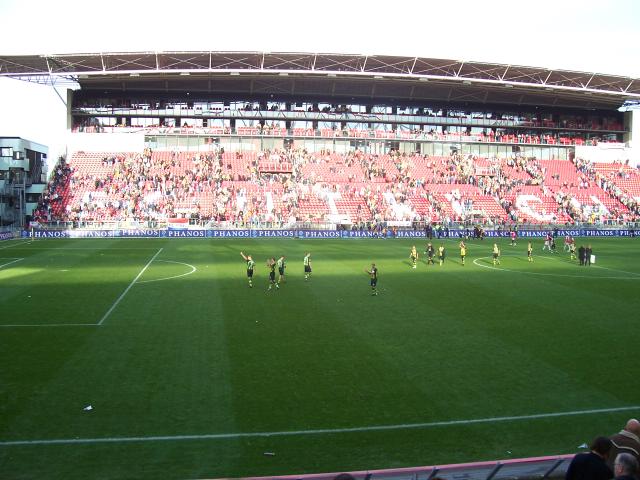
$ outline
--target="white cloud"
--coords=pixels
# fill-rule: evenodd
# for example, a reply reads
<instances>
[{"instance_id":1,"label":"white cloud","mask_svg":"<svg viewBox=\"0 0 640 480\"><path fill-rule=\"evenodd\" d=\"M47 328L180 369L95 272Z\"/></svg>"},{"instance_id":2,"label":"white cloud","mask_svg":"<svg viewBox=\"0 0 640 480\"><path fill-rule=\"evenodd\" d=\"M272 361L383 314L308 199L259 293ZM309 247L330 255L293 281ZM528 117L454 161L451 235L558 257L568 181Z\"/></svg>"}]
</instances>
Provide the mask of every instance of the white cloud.
<instances>
[{"instance_id":1,"label":"white cloud","mask_svg":"<svg viewBox=\"0 0 640 480\"><path fill-rule=\"evenodd\" d=\"M452 2L397 0L382 5L363 1L325 0L320 4L290 0L270 1L217 2L197 0L181 3L163 0L147 1L114 0L97 8L87 8L85 1L21 1L9 0L0 5L4 28L0 33L3 54L80 53L92 52L201 50L388 54L472 60L640 76L640 3L633 0L611 0L604 4L595 0L567 1L550 0L526 1L499 0L489 1L456 0Z\"/></svg>"}]
</instances>

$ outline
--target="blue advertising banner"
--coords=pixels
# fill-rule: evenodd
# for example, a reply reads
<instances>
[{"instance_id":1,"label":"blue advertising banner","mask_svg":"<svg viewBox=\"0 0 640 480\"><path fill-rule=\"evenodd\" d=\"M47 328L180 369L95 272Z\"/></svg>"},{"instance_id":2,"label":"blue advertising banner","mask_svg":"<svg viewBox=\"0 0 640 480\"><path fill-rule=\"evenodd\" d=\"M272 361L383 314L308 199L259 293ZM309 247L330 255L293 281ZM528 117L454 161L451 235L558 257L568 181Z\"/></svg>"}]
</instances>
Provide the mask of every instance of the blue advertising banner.
<instances>
[{"instance_id":1,"label":"blue advertising banner","mask_svg":"<svg viewBox=\"0 0 640 480\"><path fill-rule=\"evenodd\" d=\"M384 234L375 231L345 230L341 231L333 230L251 230L247 229L225 230L168 229L164 230L144 229L92 230L74 229L76 230L37 230L21 232L21 238L163 238L288 238L311 239L328 239L381 238ZM635 231L627 229L558 229L554 234L560 238L569 235L576 237L622 237L635 236ZM467 230L451 229L433 233L433 239L459 238L467 234ZM543 238L554 230L519 230L517 234L519 238ZM401 230L396 232L395 238L415 238L426 239L426 232L422 230ZM484 233L486 238L509 238L510 232L506 230L486 230ZM13 239L13 233L3 231L0 235L0 240ZM394 238L392 231L388 230L385 238Z\"/></svg>"},{"instance_id":2,"label":"blue advertising banner","mask_svg":"<svg viewBox=\"0 0 640 480\"><path fill-rule=\"evenodd\" d=\"M334 230L301 230L297 231L297 238L341 238L343 232L338 231Z\"/></svg>"}]
</instances>

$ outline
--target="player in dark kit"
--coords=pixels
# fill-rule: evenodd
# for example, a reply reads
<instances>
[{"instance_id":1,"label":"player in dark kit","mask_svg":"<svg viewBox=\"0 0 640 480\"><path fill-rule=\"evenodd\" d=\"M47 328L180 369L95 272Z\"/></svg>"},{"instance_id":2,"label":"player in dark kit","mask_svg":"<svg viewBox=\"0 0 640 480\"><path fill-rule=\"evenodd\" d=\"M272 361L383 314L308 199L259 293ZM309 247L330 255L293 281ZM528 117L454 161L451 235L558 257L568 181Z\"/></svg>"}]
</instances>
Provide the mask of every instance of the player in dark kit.
<instances>
[{"instance_id":1,"label":"player in dark kit","mask_svg":"<svg viewBox=\"0 0 640 480\"><path fill-rule=\"evenodd\" d=\"M584 264L585 266L585 261L586 251L584 246L582 244L578 249L578 253L579 265L583 266Z\"/></svg>"},{"instance_id":2,"label":"player in dark kit","mask_svg":"<svg viewBox=\"0 0 640 480\"><path fill-rule=\"evenodd\" d=\"M267 266L270 270L269 275L269 285L268 290L272 289L273 285L275 285L276 289L279 289L279 284L276 283L275 278L275 271L277 263L274 257L271 257L273 258L267 260Z\"/></svg>"},{"instance_id":3,"label":"player in dark kit","mask_svg":"<svg viewBox=\"0 0 640 480\"><path fill-rule=\"evenodd\" d=\"M434 265L434 262L435 250L431 242L429 242L426 248L425 252L427 256L427 265L431 264Z\"/></svg>"},{"instance_id":4,"label":"player in dark kit","mask_svg":"<svg viewBox=\"0 0 640 480\"><path fill-rule=\"evenodd\" d=\"M252 289L252 280L255 263L252 259L251 255L249 255L245 256L243 252L240 252L242 257L246 262L247 268L247 275L250 289L251 287Z\"/></svg>"},{"instance_id":5,"label":"player in dark kit","mask_svg":"<svg viewBox=\"0 0 640 480\"><path fill-rule=\"evenodd\" d=\"M378 295L377 286L377 280L378 270L374 262L371 264L371 269L367 271L365 268L365 272L369 275L370 275L370 283L372 290L372 296L376 296Z\"/></svg>"}]
</instances>

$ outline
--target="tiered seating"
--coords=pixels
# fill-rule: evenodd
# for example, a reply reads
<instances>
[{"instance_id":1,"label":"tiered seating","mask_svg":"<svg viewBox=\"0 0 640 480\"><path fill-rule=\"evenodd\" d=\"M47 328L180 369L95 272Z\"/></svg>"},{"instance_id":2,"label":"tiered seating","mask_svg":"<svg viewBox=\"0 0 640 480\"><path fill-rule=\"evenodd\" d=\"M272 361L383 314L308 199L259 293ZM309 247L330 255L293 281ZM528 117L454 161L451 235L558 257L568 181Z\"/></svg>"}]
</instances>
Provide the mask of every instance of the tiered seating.
<instances>
[{"instance_id":1,"label":"tiered seating","mask_svg":"<svg viewBox=\"0 0 640 480\"><path fill-rule=\"evenodd\" d=\"M636 198L640 196L640 172L636 169L634 169L628 165L617 163L598 163L593 165L595 170L599 176L615 185L621 189L629 196Z\"/></svg>"},{"instance_id":2,"label":"tiered seating","mask_svg":"<svg viewBox=\"0 0 640 480\"><path fill-rule=\"evenodd\" d=\"M427 219L433 221L438 221L438 216L434 209L432 204L424 193L417 194L411 195L408 198L412 206L414 211L424 219Z\"/></svg>"},{"instance_id":3,"label":"tiered seating","mask_svg":"<svg viewBox=\"0 0 640 480\"><path fill-rule=\"evenodd\" d=\"M531 223L547 223L552 222L565 223L571 220L569 216L561 211L560 206L552 194L546 192L542 187L534 185L524 185L515 188L512 192L505 197L513 206L519 220Z\"/></svg>"},{"instance_id":4,"label":"tiered seating","mask_svg":"<svg viewBox=\"0 0 640 480\"><path fill-rule=\"evenodd\" d=\"M544 170L544 184L549 187L562 185L566 184L571 185L578 186L582 180L581 176L573 163L563 160L542 160L538 162Z\"/></svg>"},{"instance_id":5,"label":"tiered seating","mask_svg":"<svg viewBox=\"0 0 640 480\"><path fill-rule=\"evenodd\" d=\"M507 220L507 214L503 207L500 205L494 197L487 195L479 195L473 198L473 210L478 210L484 212L484 215L492 219L496 219Z\"/></svg>"},{"instance_id":6,"label":"tiered seating","mask_svg":"<svg viewBox=\"0 0 640 480\"><path fill-rule=\"evenodd\" d=\"M341 200L336 200L335 204L339 215L348 215L352 222L366 221L371 218L371 213L366 203L363 198L359 197L353 199Z\"/></svg>"},{"instance_id":7,"label":"tiered seating","mask_svg":"<svg viewBox=\"0 0 640 480\"><path fill-rule=\"evenodd\" d=\"M365 177L361 166L355 163L351 165L347 165L342 157L336 154L330 156L324 157L316 163L308 163L302 166L301 171L302 176L314 182L324 182L332 184L339 183L348 183L354 179L361 180Z\"/></svg>"},{"instance_id":8,"label":"tiered seating","mask_svg":"<svg viewBox=\"0 0 640 480\"><path fill-rule=\"evenodd\" d=\"M293 216L299 221L326 221L333 212L354 222L365 221L373 218L385 220L462 220L479 216L496 221L559 222L584 221L595 213L605 219L638 214L636 202L629 198L640 196L640 173L635 169L618 164L599 164L587 167L562 160L488 159L458 156L436 157L393 155L375 155L352 152L348 154L292 152L227 152L220 154L157 151L141 153L78 153L68 162L72 169L71 180L57 180L46 196L55 195L56 201L47 202L48 211L53 218L92 221L135 219L156 219L177 216L192 216L244 222L254 219L261 221L287 220ZM335 199L335 210L331 205L331 198Z\"/></svg>"}]
</instances>

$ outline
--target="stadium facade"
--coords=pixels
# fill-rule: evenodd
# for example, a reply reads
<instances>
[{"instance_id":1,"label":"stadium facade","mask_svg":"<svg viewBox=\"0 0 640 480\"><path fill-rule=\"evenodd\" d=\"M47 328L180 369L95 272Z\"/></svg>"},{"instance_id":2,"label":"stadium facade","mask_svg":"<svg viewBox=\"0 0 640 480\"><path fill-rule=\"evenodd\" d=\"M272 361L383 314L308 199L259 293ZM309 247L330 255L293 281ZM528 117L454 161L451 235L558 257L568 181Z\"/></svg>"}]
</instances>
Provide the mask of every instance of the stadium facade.
<instances>
[{"instance_id":1,"label":"stadium facade","mask_svg":"<svg viewBox=\"0 0 640 480\"><path fill-rule=\"evenodd\" d=\"M414 57L295 53L233 52L152 52L14 56L0 56L0 75L29 81L62 85L67 81L81 88L67 94L68 157L78 152L140 152L147 147L155 151L190 152L258 152L300 149L310 152L332 152L344 155L356 151L380 157L394 152L405 155L444 157L454 154L506 158L514 155L541 160L573 160L576 156L636 164L632 146L634 124L632 112L619 112L621 106L640 101L640 80L628 77L520 66ZM0 170L32 168L25 163L19 166L1 159ZM5 178L3 188L6 195L12 187ZM34 203L23 206L26 213L34 209ZM282 173L278 168L264 173Z\"/></svg>"}]
</instances>

